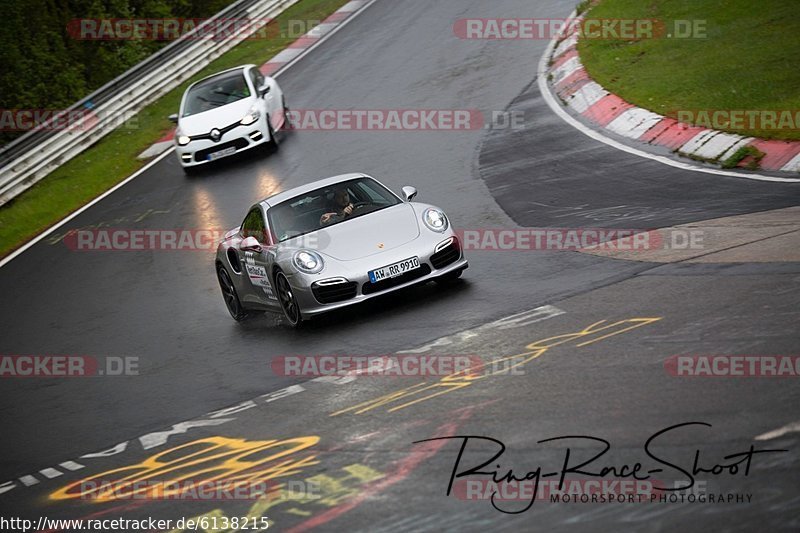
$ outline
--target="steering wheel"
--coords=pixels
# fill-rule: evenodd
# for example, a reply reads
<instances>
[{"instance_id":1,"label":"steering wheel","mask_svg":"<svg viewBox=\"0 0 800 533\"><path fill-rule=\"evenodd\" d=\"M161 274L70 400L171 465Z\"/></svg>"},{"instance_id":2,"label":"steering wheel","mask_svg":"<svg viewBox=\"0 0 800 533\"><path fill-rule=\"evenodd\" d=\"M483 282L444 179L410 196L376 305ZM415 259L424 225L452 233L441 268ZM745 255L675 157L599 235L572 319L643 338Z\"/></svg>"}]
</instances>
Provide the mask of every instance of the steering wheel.
<instances>
[{"instance_id":1,"label":"steering wheel","mask_svg":"<svg viewBox=\"0 0 800 533\"><path fill-rule=\"evenodd\" d=\"M352 203L353 207L353 210L363 207L367 205L370 205L371 202L363 201L359 201L361 202L356 202Z\"/></svg>"}]
</instances>

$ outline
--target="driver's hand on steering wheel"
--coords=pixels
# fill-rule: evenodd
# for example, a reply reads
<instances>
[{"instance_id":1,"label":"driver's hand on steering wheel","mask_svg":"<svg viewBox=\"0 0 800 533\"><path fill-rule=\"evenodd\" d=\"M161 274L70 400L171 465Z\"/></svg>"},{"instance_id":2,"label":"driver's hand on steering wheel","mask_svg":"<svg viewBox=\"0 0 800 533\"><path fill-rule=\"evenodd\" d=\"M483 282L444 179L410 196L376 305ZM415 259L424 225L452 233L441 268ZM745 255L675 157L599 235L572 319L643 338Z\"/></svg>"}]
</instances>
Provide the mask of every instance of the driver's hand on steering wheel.
<instances>
[{"instance_id":1,"label":"driver's hand on steering wheel","mask_svg":"<svg viewBox=\"0 0 800 533\"><path fill-rule=\"evenodd\" d=\"M332 223L338 217L345 218L351 215L355 208L353 204L354 203L350 203L339 212L331 212L323 214L320 219L320 225L326 225Z\"/></svg>"}]
</instances>

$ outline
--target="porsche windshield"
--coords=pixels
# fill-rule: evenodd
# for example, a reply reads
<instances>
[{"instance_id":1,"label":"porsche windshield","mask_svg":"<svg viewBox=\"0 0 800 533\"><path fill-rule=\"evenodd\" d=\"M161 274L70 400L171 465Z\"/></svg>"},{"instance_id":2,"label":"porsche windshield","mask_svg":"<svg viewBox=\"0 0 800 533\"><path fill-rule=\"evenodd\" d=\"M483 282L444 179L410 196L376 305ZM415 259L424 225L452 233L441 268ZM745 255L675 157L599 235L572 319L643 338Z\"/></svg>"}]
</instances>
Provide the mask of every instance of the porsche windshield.
<instances>
[{"instance_id":1,"label":"porsche windshield","mask_svg":"<svg viewBox=\"0 0 800 533\"><path fill-rule=\"evenodd\" d=\"M186 102L182 117L193 115L232 103L252 95L242 70L237 71L222 74L202 81L192 87L186 97Z\"/></svg>"},{"instance_id":2,"label":"porsche windshield","mask_svg":"<svg viewBox=\"0 0 800 533\"><path fill-rule=\"evenodd\" d=\"M338 183L309 192L283 202L269 209L268 213L269 223L277 240L281 242L291 238L325 228L401 203L400 199L373 179L364 177Z\"/></svg>"}]
</instances>

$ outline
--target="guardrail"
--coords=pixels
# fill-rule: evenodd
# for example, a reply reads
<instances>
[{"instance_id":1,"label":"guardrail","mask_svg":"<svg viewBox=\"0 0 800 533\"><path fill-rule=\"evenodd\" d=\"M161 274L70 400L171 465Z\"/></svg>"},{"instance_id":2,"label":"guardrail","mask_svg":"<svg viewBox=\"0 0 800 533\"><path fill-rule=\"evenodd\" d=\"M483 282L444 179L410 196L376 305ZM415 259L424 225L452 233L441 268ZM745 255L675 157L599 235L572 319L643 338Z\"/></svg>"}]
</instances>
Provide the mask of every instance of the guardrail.
<instances>
[{"instance_id":1,"label":"guardrail","mask_svg":"<svg viewBox=\"0 0 800 533\"><path fill-rule=\"evenodd\" d=\"M54 122L68 113L87 110L91 112L91 126L78 129L40 129L29 132L0 149L0 207L112 131L126 119L168 92L205 67L215 59L252 35L259 28L248 24L245 32L237 31L235 36L218 40L207 38L194 38L214 23L224 30L226 22L233 25L236 21L225 19L272 19L300 0L240 0L217 14L180 39L168 45L53 118Z\"/></svg>"}]
</instances>

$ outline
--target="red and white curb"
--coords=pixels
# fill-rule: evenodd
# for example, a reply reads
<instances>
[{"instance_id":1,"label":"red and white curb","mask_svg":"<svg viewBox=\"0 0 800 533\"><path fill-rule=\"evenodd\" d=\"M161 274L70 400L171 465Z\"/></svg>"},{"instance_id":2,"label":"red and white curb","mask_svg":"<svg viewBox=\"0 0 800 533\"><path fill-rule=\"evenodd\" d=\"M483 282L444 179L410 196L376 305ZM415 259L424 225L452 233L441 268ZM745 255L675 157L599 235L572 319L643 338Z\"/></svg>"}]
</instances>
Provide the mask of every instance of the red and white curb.
<instances>
[{"instance_id":1,"label":"red and white curb","mask_svg":"<svg viewBox=\"0 0 800 533\"><path fill-rule=\"evenodd\" d=\"M591 78L582 64L577 49L579 24L571 24L569 32L553 42L543 58L547 63L544 73L551 89L563 103L590 123L625 138L667 148L681 155L712 161L724 161L742 147L752 146L765 154L758 166L764 170L790 172L800 172L800 142L765 140L753 138L681 123L676 120L633 105L606 90ZM745 167L751 160L747 157L738 163L738 167ZM747 174L715 172L723 174L750 178ZM775 178L769 181L796 181L800 180Z\"/></svg>"},{"instance_id":2,"label":"red and white curb","mask_svg":"<svg viewBox=\"0 0 800 533\"><path fill-rule=\"evenodd\" d=\"M298 60L315 46L325 37L347 21L360 10L376 0L352 0L343 6L318 25L299 38L260 67L260 71L266 76L276 76L278 72ZM174 128L136 158L143 160L148 159L161 154L172 147L175 130Z\"/></svg>"},{"instance_id":3,"label":"red and white curb","mask_svg":"<svg viewBox=\"0 0 800 533\"><path fill-rule=\"evenodd\" d=\"M172 147L175 130L174 128L146 150L140 154L137 158L143 160L152 158L162 153Z\"/></svg>"}]
</instances>

